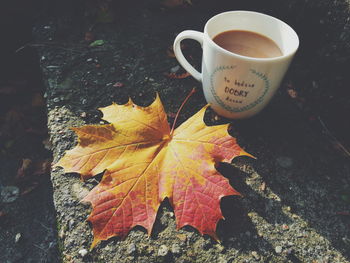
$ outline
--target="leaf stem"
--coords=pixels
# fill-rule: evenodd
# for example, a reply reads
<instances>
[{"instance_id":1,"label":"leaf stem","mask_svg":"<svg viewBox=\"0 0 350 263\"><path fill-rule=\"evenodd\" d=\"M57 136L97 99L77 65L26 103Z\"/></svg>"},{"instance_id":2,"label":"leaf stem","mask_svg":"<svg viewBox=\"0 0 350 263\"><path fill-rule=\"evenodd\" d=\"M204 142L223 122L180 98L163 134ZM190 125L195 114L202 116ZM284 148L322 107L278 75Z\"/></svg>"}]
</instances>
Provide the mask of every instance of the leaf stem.
<instances>
[{"instance_id":1,"label":"leaf stem","mask_svg":"<svg viewBox=\"0 0 350 263\"><path fill-rule=\"evenodd\" d=\"M176 114L171 130L170 135L171 136L173 135L176 123L180 112L185 104L192 95L193 94L197 91L196 90L194 87L189 94L187 96L181 105L179 109Z\"/></svg>"}]
</instances>

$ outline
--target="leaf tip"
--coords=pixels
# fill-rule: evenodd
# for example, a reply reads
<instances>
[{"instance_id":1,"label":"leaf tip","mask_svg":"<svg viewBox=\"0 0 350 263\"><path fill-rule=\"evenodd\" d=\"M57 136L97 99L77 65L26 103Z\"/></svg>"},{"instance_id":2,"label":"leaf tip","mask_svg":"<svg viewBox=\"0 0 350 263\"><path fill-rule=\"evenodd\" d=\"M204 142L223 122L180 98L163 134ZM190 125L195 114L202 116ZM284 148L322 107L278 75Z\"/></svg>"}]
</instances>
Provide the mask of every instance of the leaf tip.
<instances>
[{"instance_id":1,"label":"leaf tip","mask_svg":"<svg viewBox=\"0 0 350 263\"><path fill-rule=\"evenodd\" d=\"M254 159L256 159L258 158L248 153L242 149L241 150L239 154L239 156L246 156L250 157Z\"/></svg>"},{"instance_id":2,"label":"leaf tip","mask_svg":"<svg viewBox=\"0 0 350 263\"><path fill-rule=\"evenodd\" d=\"M125 105L125 106L129 106L134 104L130 96L128 100L128 101Z\"/></svg>"},{"instance_id":3,"label":"leaf tip","mask_svg":"<svg viewBox=\"0 0 350 263\"><path fill-rule=\"evenodd\" d=\"M94 238L89 250L92 251L96 245L98 245L101 241L101 240L95 237Z\"/></svg>"}]
</instances>

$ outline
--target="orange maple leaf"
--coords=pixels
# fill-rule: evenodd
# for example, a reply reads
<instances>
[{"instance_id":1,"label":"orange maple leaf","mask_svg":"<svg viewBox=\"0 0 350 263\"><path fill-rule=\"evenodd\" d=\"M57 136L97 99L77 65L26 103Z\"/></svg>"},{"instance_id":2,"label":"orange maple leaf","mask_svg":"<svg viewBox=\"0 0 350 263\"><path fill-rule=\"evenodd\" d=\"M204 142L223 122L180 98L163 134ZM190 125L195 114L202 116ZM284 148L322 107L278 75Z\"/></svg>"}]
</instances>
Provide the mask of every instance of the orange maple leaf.
<instances>
[{"instance_id":1,"label":"orange maple leaf","mask_svg":"<svg viewBox=\"0 0 350 263\"><path fill-rule=\"evenodd\" d=\"M91 247L114 236L125 238L128 233L134 226L139 225L145 228L150 235L161 202L167 197L175 211L177 229L189 224L197 229L202 235L207 234L218 240L215 232L217 223L223 217L220 208L221 197L240 194L230 186L227 179L222 176L215 168L219 162L229 162L235 157L243 155L252 156L243 150L227 132L228 124L207 127L203 121L203 117L208 105L203 108L174 131L170 129L164 109L158 95L155 100L149 107L141 107L136 105L130 100L124 105L113 104L102 109L103 119L111 123L104 125L89 125L74 129L78 137L78 144L74 149L67 151L65 155L55 166L65 167L65 172L76 172L81 174L82 178L86 179L104 171L103 180L82 200L92 203L93 210L88 219L93 225L94 240Z\"/></svg>"}]
</instances>

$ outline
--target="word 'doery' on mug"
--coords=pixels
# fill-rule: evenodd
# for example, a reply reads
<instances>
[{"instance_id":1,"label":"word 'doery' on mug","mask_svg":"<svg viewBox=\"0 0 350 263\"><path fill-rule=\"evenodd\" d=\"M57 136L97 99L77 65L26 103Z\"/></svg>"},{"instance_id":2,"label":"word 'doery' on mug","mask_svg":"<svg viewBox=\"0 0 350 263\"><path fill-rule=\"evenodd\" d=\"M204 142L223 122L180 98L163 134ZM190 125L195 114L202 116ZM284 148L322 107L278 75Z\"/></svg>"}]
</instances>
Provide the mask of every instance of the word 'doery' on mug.
<instances>
[{"instance_id":1,"label":"word 'doery' on mug","mask_svg":"<svg viewBox=\"0 0 350 263\"><path fill-rule=\"evenodd\" d=\"M248 11L232 11L219 14L211 18L205 25L204 33L191 30L182 31L174 40L174 52L180 64L197 80L202 82L205 97L207 101L218 114L230 118L244 118L252 116L262 110L273 96L280 84L286 72L299 45L299 40L297 35L291 27L279 19L260 13ZM202 73L198 72L184 57L181 50L180 42L185 39L192 39L198 41L201 45L203 50L202 63Z\"/></svg>"}]
</instances>

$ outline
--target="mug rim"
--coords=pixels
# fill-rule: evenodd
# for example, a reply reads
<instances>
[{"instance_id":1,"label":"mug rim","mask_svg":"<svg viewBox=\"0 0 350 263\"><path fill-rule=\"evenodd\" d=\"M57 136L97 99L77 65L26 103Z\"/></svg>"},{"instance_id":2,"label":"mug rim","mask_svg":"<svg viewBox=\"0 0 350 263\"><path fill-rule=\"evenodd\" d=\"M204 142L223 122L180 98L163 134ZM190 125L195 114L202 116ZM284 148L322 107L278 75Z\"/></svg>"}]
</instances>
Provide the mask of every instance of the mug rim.
<instances>
[{"instance_id":1,"label":"mug rim","mask_svg":"<svg viewBox=\"0 0 350 263\"><path fill-rule=\"evenodd\" d=\"M279 19L269 15L259 12L243 10L236 10L234 11L229 11L220 13L210 18L206 23L204 29L204 35L207 39L208 43L209 43L218 50L225 53L225 54L243 59L251 61L263 61L261 62L274 61L283 60L294 55L299 47L299 42L300 44L299 38L297 34L293 28L283 21ZM246 56L235 53L227 50L219 46L219 45L215 43L211 37L209 37L208 30L208 25L215 19L220 16L227 15L227 14L231 14L233 13L247 13L256 15L260 16L264 16L283 24L289 29L290 29L296 40L296 44L294 48L289 52L280 56L268 58L259 58ZM222 33L221 31L219 34Z\"/></svg>"}]
</instances>

